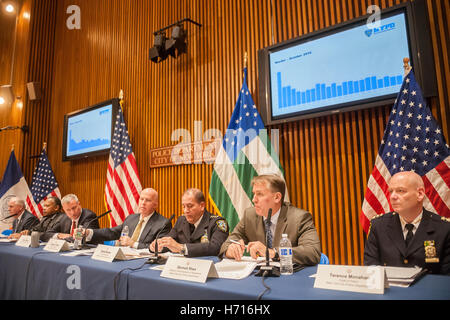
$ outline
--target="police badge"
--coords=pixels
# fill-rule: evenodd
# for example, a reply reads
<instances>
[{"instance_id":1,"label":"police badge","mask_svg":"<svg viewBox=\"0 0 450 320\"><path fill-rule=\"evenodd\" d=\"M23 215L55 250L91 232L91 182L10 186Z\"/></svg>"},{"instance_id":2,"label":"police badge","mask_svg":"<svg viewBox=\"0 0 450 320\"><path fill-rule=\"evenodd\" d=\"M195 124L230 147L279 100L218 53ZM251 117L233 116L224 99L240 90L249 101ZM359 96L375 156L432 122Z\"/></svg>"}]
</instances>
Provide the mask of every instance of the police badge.
<instances>
[{"instance_id":1,"label":"police badge","mask_svg":"<svg viewBox=\"0 0 450 320\"><path fill-rule=\"evenodd\" d=\"M439 258L436 255L435 241L433 240L426 240L425 242L424 240L425 254L425 262L428 263L437 263L439 262Z\"/></svg>"},{"instance_id":2,"label":"police badge","mask_svg":"<svg viewBox=\"0 0 450 320\"><path fill-rule=\"evenodd\" d=\"M203 243L209 243L208 234L207 235L207 230L205 230L205 232L203 236L201 238L200 242Z\"/></svg>"}]
</instances>

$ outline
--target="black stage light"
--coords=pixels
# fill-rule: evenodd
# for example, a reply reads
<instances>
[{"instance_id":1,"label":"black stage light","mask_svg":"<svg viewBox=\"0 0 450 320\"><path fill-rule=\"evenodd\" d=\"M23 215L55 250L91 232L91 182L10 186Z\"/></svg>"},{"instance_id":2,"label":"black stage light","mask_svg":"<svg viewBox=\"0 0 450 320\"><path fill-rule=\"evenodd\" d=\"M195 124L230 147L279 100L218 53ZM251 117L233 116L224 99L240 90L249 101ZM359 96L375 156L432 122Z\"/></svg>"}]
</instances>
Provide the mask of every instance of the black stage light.
<instances>
[{"instance_id":1,"label":"black stage light","mask_svg":"<svg viewBox=\"0 0 450 320\"><path fill-rule=\"evenodd\" d=\"M183 25L182 24L175 26L174 29L173 28L172 33L171 39L167 40L165 46L165 48L168 54L175 58L181 54L186 53L187 49L187 45L185 42L187 32L183 29Z\"/></svg>"},{"instance_id":2,"label":"black stage light","mask_svg":"<svg viewBox=\"0 0 450 320\"><path fill-rule=\"evenodd\" d=\"M165 46L166 38L164 33L160 33L156 35L155 36L154 41L154 45L153 47L149 49L149 59L154 62L157 63L162 61L166 59L168 55L165 49Z\"/></svg>"}]
</instances>

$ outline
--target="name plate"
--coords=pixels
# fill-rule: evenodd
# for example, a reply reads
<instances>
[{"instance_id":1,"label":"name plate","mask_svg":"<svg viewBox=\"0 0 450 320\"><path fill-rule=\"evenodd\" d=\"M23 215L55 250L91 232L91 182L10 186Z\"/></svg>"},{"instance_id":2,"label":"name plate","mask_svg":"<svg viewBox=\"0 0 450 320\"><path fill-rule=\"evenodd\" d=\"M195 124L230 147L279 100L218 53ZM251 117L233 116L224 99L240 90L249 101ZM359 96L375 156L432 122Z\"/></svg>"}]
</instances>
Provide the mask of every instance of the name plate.
<instances>
[{"instance_id":1,"label":"name plate","mask_svg":"<svg viewBox=\"0 0 450 320\"><path fill-rule=\"evenodd\" d=\"M318 268L314 285L315 288L347 291L374 294L384 294L384 289L389 287L386 275L383 267L377 266L354 266L332 265L318 265Z\"/></svg>"},{"instance_id":2,"label":"name plate","mask_svg":"<svg viewBox=\"0 0 450 320\"><path fill-rule=\"evenodd\" d=\"M69 245L65 240L53 238L49 240L49 241L45 246L43 250L47 251L54 252L68 251L70 248L69 249Z\"/></svg>"},{"instance_id":3,"label":"name plate","mask_svg":"<svg viewBox=\"0 0 450 320\"><path fill-rule=\"evenodd\" d=\"M114 259L123 260L127 260L125 256L120 247L116 246L110 246L99 244L95 250L94 253L91 258L97 260L108 262L112 262Z\"/></svg>"},{"instance_id":4,"label":"name plate","mask_svg":"<svg viewBox=\"0 0 450 320\"><path fill-rule=\"evenodd\" d=\"M29 235L22 235L16 243L15 245L17 246L24 247L30 247L31 243L31 236Z\"/></svg>"},{"instance_id":5,"label":"name plate","mask_svg":"<svg viewBox=\"0 0 450 320\"><path fill-rule=\"evenodd\" d=\"M172 256L168 258L168 259L160 276L173 279L190 281L194 282L205 283L208 277L218 278L218 274L214 264L211 260L196 259Z\"/></svg>"}]
</instances>

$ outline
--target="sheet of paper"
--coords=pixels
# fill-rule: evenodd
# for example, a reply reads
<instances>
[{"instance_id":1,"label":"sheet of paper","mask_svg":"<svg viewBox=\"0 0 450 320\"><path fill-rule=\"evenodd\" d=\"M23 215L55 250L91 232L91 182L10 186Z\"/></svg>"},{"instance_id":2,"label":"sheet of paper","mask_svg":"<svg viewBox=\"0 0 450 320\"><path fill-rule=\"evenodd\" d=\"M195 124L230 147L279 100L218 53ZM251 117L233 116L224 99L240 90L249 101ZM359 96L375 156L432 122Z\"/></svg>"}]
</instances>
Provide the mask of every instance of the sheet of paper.
<instances>
[{"instance_id":1,"label":"sheet of paper","mask_svg":"<svg viewBox=\"0 0 450 320\"><path fill-rule=\"evenodd\" d=\"M237 261L229 259L223 259L222 261L215 264L216 269L219 276L219 278L234 279L242 279L248 277L253 271L257 265L257 261Z\"/></svg>"},{"instance_id":2,"label":"sheet of paper","mask_svg":"<svg viewBox=\"0 0 450 320\"><path fill-rule=\"evenodd\" d=\"M389 280L392 279L412 279L419 274L422 270L422 268L418 267L407 268L403 267L384 267L386 272L386 274Z\"/></svg>"},{"instance_id":3,"label":"sheet of paper","mask_svg":"<svg viewBox=\"0 0 450 320\"><path fill-rule=\"evenodd\" d=\"M8 242L16 242L17 240L18 239L13 239L2 238L1 237L0 242L10 243Z\"/></svg>"},{"instance_id":4,"label":"sheet of paper","mask_svg":"<svg viewBox=\"0 0 450 320\"><path fill-rule=\"evenodd\" d=\"M89 248L91 249L75 250L68 253L64 253L60 255L64 256L86 256L94 254L95 248Z\"/></svg>"}]
</instances>

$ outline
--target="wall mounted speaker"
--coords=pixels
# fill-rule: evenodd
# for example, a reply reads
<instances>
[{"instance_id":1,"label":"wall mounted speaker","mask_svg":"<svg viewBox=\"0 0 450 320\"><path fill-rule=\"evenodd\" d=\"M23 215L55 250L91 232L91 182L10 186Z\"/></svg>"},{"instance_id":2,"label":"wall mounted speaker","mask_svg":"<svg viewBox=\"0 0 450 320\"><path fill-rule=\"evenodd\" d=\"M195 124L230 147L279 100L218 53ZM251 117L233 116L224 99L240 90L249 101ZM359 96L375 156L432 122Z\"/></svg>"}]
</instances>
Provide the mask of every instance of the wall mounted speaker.
<instances>
[{"instance_id":1,"label":"wall mounted speaker","mask_svg":"<svg viewBox=\"0 0 450 320\"><path fill-rule=\"evenodd\" d=\"M41 97L40 83L36 82L30 82L28 83L27 84L27 88L30 101L31 100L39 100Z\"/></svg>"}]
</instances>

